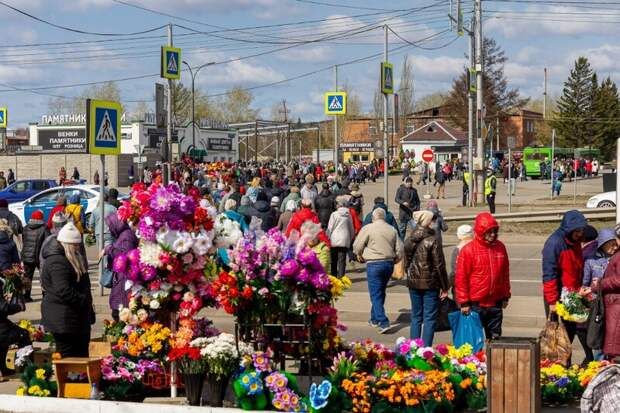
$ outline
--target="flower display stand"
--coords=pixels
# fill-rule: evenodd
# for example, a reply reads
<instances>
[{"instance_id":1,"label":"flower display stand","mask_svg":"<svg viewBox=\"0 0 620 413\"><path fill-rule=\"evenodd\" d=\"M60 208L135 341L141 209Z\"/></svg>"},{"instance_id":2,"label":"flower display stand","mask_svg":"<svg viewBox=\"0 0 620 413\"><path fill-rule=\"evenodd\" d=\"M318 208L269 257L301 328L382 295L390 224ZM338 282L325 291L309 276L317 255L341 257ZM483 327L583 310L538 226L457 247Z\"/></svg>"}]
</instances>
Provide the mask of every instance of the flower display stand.
<instances>
[{"instance_id":1,"label":"flower display stand","mask_svg":"<svg viewBox=\"0 0 620 413\"><path fill-rule=\"evenodd\" d=\"M99 390L100 386L101 370L100 364L101 362L101 357L77 358L71 357L53 361L56 371L56 375L58 386L58 398L72 398L89 399L92 384L96 385ZM85 373L87 378L87 382L81 383L73 383L68 381L68 377L69 373Z\"/></svg>"},{"instance_id":2,"label":"flower display stand","mask_svg":"<svg viewBox=\"0 0 620 413\"><path fill-rule=\"evenodd\" d=\"M534 413L540 412L541 406L540 378L540 341L536 338L516 338L505 337L487 342L488 388L488 413L525 413L529 412Z\"/></svg>"}]
</instances>

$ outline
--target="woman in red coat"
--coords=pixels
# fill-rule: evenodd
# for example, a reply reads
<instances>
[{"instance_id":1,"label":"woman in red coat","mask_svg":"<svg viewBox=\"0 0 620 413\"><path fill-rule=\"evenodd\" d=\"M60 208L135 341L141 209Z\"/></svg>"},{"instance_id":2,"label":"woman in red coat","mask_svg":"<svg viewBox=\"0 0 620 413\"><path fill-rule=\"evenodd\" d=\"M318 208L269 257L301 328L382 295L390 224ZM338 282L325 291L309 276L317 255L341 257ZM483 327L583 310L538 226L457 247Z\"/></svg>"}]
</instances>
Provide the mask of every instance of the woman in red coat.
<instances>
[{"instance_id":1,"label":"woman in red coat","mask_svg":"<svg viewBox=\"0 0 620 413\"><path fill-rule=\"evenodd\" d=\"M599 285L598 289L603 295L605 314L605 332L603 353L610 359L616 358L620 356L620 254L615 254L612 258Z\"/></svg>"}]
</instances>

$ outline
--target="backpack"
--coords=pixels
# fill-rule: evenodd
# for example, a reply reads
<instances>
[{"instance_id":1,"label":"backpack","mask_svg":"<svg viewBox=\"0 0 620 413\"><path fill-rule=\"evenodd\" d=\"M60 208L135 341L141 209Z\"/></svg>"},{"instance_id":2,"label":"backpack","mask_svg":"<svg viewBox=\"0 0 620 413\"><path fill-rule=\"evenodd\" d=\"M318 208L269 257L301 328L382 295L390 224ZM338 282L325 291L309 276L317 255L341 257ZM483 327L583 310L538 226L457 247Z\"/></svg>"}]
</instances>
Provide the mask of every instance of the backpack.
<instances>
[{"instance_id":1,"label":"backpack","mask_svg":"<svg viewBox=\"0 0 620 413\"><path fill-rule=\"evenodd\" d=\"M603 348L605 331L605 316L603 294L600 292L591 307L587 322L587 344L590 348L599 350Z\"/></svg>"},{"instance_id":2,"label":"backpack","mask_svg":"<svg viewBox=\"0 0 620 413\"><path fill-rule=\"evenodd\" d=\"M620 366L612 364L601 369L595 377L591 380L582 396L580 405L582 413L617 413L617 408L620 404Z\"/></svg>"}]
</instances>

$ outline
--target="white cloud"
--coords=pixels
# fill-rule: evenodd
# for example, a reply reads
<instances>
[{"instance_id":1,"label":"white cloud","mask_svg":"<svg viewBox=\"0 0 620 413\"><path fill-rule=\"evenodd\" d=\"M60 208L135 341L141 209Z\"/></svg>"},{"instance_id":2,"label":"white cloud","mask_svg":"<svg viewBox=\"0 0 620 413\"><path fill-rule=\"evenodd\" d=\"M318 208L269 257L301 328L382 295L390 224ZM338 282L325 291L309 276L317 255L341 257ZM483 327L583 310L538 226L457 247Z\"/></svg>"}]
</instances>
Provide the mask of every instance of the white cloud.
<instances>
[{"instance_id":1,"label":"white cloud","mask_svg":"<svg viewBox=\"0 0 620 413\"><path fill-rule=\"evenodd\" d=\"M278 58L287 61L318 63L330 61L333 57L333 49L326 46L313 46L311 47L295 48L289 49L278 54Z\"/></svg>"},{"instance_id":2,"label":"white cloud","mask_svg":"<svg viewBox=\"0 0 620 413\"><path fill-rule=\"evenodd\" d=\"M223 66L218 66L211 68L204 68L210 73L201 75L197 82L208 86L215 86L219 89L224 86L239 85L257 85L275 82L285 79L284 75L278 71L267 66L261 65L254 62L242 61L236 61Z\"/></svg>"},{"instance_id":3,"label":"white cloud","mask_svg":"<svg viewBox=\"0 0 620 413\"><path fill-rule=\"evenodd\" d=\"M450 82L463 71L464 66L468 61L464 58L460 58L449 56L444 56L430 57L421 55L419 56L411 56L411 59L415 81L418 85L422 81L437 81Z\"/></svg>"}]
</instances>

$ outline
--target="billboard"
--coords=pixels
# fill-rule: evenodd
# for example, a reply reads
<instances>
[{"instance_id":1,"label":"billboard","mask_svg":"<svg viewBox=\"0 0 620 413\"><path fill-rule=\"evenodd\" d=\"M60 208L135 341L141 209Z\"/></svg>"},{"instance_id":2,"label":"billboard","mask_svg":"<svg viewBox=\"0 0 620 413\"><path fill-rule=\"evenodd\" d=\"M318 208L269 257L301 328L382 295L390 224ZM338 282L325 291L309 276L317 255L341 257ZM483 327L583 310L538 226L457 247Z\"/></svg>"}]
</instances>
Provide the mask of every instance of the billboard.
<instances>
[{"instance_id":1,"label":"billboard","mask_svg":"<svg viewBox=\"0 0 620 413\"><path fill-rule=\"evenodd\" d=\"M42 149L43 151L51 153L55 152L62 153L88 153L85 128L38 128L38 144Z\"/></svg>"}]
</instances>

